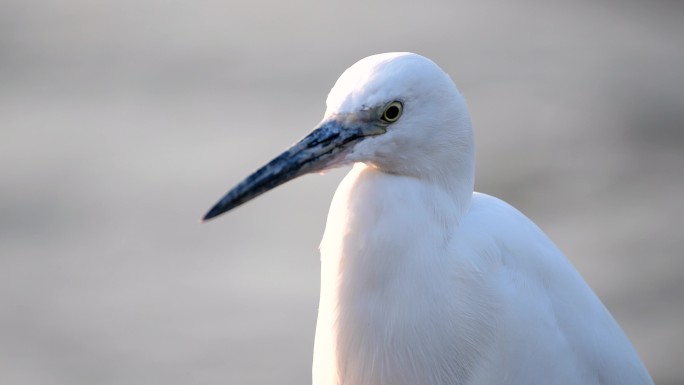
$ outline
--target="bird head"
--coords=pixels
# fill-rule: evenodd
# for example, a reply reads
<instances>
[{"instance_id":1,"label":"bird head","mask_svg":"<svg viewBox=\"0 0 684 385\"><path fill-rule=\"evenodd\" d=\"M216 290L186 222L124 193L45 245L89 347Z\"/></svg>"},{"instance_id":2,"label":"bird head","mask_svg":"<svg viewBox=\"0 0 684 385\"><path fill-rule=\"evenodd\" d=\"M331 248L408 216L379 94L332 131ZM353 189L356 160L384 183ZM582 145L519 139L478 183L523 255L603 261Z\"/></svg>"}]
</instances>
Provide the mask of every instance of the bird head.
<instances>
[{"instance_id":1,"label":"bird head","mask_svg":"<svg viewBox=\"0 0 684 385\"><path fill-rule=\"evenodd\" d=\"M463 169L463 176L458 171L454 177L464 179L472 192L473 141L469 114L463 98L447 74L427 58L411 53L385 53L364 58L346 70L337 81L327 97L327 108L321 123L305 137L234 187L205 215L204 220L208 220L244 203L263 193L299 176L361 161L386 173L436 180L449 179L455 171Z\"/></svg>"}]
</instances>

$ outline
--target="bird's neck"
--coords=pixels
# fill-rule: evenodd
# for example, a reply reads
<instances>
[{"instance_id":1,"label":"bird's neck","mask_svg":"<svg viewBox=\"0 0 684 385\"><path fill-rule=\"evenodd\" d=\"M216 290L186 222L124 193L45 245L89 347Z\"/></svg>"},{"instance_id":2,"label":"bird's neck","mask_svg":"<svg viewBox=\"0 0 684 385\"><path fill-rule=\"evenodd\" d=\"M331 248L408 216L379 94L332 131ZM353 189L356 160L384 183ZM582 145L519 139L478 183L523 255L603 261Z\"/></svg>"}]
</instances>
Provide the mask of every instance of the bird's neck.
<instances>
[{"instance_id":1,"label":"bird's neck","mask_svg":"<svg viewBox=\"0 0 684 385\"><path fill-rule=\"evenodd\" d=\"M450 139L449 147L449 151L442 151L438 154L431 155L432 163L432 169L425 173L423 177L424 178L445 191L451 198L457 208L460 216L464 216L470 206L474 189L475 173L475 145L469 117L466 115L458 125L464 127L462 132Z\"/></svg>"},{"instance_id":2,"label":"bird's neck","mask_svg":"<svg viewBox=\"0 0 684 385\"><path fill-rule=\"evenodd\" d=\"M458 201L453 199L453 189L413 177L389 174L365 165L357 164L340 185L333 200L321 247L322 272L321 293L315 351L314 376L335 373L346 376L345 383L383 383L402 384L411 382L410 378L386 377L381 382L367 382L379 374L379 366L374 369L367 366L374 360L393 356L396 352L386 350L392 343L417 348L426 343L432 344L430 351L436 354L444 353L440 341L429 341L418 331L444 328L448 325L425 325L446 320L454 320L454 316L443 316L437 313L454 310L438 306L426 308L425 303L448 303L447 299L439 299L443 295L454 295L444 287L452 283L442 281L452 276L443 272L448 244L463 213ZM425 370L430 372L431 361L440 362L440 357L424 357ZM319 383L336 383L330 379ZM448 346L458 345L448 340ZM434 368L436 372L445 368ZM402 371L394 371L399 376Z\"/></svg>"},{"instance_id":3,"label":"bird's neck","mask_svg":"<svg viewBox=\"0 0 684 385\"><path fill-rule=\"evenodd\" d=\"M375 160L367 165L363 164L356 164L352 172L350 172L338 191L343 194L345 186L359 183L368 184L368 188L384 189L383 183L388 182L386 189L391 190L399 190L402 186L412 182L417 187L415 191L420 192L428 201L432 201L436 198L444 198L443 204L457 208L454 212L456 221L467 212L471 202L474 188L475 161L474 144L471 136L453 140L448 147L450 151L438 151L427 154L416 155L410 154L416 161L388 162L381 158ZM349 196L349 199L362 199ZM405 149L397 151L411 152ZM397 177L391 179L389 175ZM370 172L376 169L377 173ZM359 190L365 191L365 187Z\"/></svg>"},{"instance_id":4,"label":"bird's neck","mask_svg":"<svg viewBox=\"0 0 684 385\"><path fill-rule=\"evenodd\" d=\"M428 232L429 236L445 240L451 236L468 209L472 198L472 178L468 169L457 175L436 175L426 178L387 173L368 165L357 163L341 183L336 192L330 208L324 236L321 246L324 259L328 250L336 250L341 253L360 250L376 243L384 246L397 240L412 240L415 236Z\"/></svg>"}]
</instances>

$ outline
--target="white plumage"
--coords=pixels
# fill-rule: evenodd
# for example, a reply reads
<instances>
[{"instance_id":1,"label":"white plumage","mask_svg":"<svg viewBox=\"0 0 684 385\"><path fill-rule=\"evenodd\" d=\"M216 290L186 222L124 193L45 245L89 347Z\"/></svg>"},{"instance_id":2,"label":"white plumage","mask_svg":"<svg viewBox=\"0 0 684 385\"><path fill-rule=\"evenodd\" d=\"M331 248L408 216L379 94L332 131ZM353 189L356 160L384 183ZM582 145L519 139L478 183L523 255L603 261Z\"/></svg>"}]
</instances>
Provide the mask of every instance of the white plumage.
<instances>
[{"instance_id":1,"label":"white plumage","mask_svg":"<svg viewBox=\"0 0 684 385\"><path fill-rule=\"evenodd\" d=\"M626 336L605 307L566 258L535 224L508 204L490 196L474 192L474 146L470 118L464 101L450 78L430 60L411 53L388 53L364 58L345 71L328 96L326 115L318 129L235 188L207 215L208 219L292 178L324 168L356 163L335 193L321 246L321 294L314 352L313 385L387 385L600 384L605 385L652 384L652 380ZM394 121L382 120L389 102L401 103L400 116Z\"/></svg>"}]
</instances>

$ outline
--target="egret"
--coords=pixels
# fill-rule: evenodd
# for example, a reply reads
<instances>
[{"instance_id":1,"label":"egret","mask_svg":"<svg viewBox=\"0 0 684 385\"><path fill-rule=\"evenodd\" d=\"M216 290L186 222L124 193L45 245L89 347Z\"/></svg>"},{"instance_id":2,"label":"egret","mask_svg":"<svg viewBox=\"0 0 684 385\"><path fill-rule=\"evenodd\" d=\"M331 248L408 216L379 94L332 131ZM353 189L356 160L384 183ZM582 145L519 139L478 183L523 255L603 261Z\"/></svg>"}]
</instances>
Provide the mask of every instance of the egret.
<instances>
[{"instance_id":1,"label":"egret","mask_svg":"<svg viewBox=\"0 0 684 385\"><path fill-rule=\"evenodd\" d=\"M321 244L321 287L312 372L314 385L442 385L537 384L632 385L653 383L634 348L607 309L563 254L533 222L507 203L491 196L474 192L474 140L467 104L449 76L429 59L413 53L386 53L363 58L344 72L329 93L323 120L312 132L234 187L204 217L208 220L298 176L344 165L354 164L334 195Z\"/></svg>"}]
</instances>

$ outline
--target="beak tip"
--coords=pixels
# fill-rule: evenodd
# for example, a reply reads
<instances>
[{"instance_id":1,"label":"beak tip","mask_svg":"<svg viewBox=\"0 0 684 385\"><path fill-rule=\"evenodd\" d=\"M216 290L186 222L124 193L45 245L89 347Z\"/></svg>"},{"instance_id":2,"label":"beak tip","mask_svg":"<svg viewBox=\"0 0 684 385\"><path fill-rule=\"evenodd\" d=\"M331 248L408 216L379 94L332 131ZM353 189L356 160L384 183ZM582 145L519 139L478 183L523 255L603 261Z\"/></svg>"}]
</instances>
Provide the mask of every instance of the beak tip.
<instances>
[{"instance_id":1,"label":"beak tip","mask_svg":"<svg viewBox=\"0 0 684 385\"><path fill-rule=\"evenodd\" d=\"M204 215L200 221L202 223L204 223L214 218L224 212L224 210L220 210L217 206L214 206L211 210Z\"/></svg>"},{"instance_id":2,"label":"beak tip","mask_svg":"<svg viewBox=\"0 0 684 385\"><path fill-rule=\"evenodd\" d=\"M204 223L229 211L233 209L243 203L232 198L231 194L229 193L211 208L202 218L200 222Z\"/></svg>"}]
</instances>

